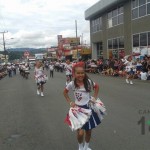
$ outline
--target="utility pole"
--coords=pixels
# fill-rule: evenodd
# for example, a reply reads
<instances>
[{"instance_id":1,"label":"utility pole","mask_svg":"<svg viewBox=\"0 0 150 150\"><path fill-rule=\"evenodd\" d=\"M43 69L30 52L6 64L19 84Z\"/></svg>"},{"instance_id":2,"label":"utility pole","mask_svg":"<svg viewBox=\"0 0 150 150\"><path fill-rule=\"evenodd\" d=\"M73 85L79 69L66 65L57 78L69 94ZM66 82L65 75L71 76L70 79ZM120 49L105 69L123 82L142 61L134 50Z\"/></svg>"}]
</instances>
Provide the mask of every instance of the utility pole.
<instances>
[{"instance_id":1,"label":"utility pole","mask_svg":"<svg viewBox=\"0 0 150 150\"><path fill-rule=\"evenodd\" d=\"M76 34L76 42L77 54L77 62L78 60L78 45L77 32L77 20L75 20L75 24Z\"/></svg>"},{"instance_id":2,"label":"utility pole","mask_svg":"<svg viewBox=\"0 0 150 150\"><path fill-rule=\"evenodd\" d=\"M81 44L83 47L83 34L82 32L81 39Z\"/></svg>"},{"instance_id":3,"label":"utility pole","mask_svg":"<svg viewBox=\"0 0 150 150\"><path fill-rule=\"evenodd\" d=\"M3 34L3 45L4 49L5 59L6 61L6 51L5 42L5 38L4 34L8 32L9 31L6 32L5 30L4 32L0 32L1 33Z\"/></svg>"}]
</instances>

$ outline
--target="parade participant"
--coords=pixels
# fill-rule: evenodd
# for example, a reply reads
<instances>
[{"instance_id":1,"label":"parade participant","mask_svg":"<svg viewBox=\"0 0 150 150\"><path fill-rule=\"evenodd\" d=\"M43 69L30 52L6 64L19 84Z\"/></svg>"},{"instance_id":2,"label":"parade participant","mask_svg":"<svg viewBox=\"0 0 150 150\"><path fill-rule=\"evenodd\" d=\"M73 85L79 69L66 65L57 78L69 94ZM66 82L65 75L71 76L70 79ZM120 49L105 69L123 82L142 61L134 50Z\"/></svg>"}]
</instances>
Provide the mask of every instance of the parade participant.
<instances>
[{"instance_id":1,"label":"parade participant","mask_svg":"<svg viewBox=\"0 0 150 150\"><path fill-rule=\"evenodd\" d=\"M128 83L133 84L133 80L135 71L135 66L132 60L132 56L129 56L125 62L124 61L124 65L127 67L125 67L126 75L126 83Z\"/></svg>"},{"instance_id":2,"label":"parade participant","mask_svg":"<svg viewBox=\"0 0 150 150\"><path fill-rule=\"evenodd\" d=\"M49 66L50 72L50 77L52 77L53 79L54 71L54 64L52 63L51 62Z\"/></svg>"},{"instance_id":3,"label":"parade participant","mask_svg":"<svg viewBox=\"0 0 150 150\"><path fill-rule=\"evenodd\" d=\"M37 61L36 64L34 72L35 72L35 78L37 85L37 95L40 95L40 91L41 92L41 96L44 96L43 92L44 88L44 84L46 83L46 75L44 74L43 67L43 63L41 61Z\"/></svg>"},{"instance_id":4,"label":"parade participant","mask_svg":"<svg viewBox=\"0 0 150 150\"><path fill-rule=\"evenodd\" d=\"M12 68L10 63L8 63L7 68L7 70L9 77L12 77Z\"/></svg>"},{"instance_id":5,"label":"parade participant","mask_svg":"<svg viewBox=\"0 0 150 150\"><path fill-rule=\"evenodd\" d=\"M13 64L11 65L12 69L12 74L15 75L16 75L16 68L15 64Z\"/></svg>"},{"instance_id":6,"label":"parade participant","mask_svg":"<svg viewBox=\"0 0 150 150\"><path fill-rule=\"evenodd\" d=\"M93 97L94 100L97 99L99 88L98 84L94 83L91 79L89 79L85 72L84 64L83 62L79 62L74 66L73 67L73 71L74 81L72 81L68 84L64 90L64 95L69 105L70 103L70 107L75 107L77 106L82 108L89 109L89 103L91 98L90 97L90 93L92 89L94 90L94 94ZM92 129L94 128L101 123L101 121L98 117L96 113L92 110L92 114L88 122L84 124L82 128L77 130L77 138L79 146L79 150L90 150L89 145L89 144L91 137ZM72 101L70 98L68 93L71 89L74 91L74 95L75 101ZM85 141L85 143L83 146L83 142Z\"/></svg>"},{"instance_id":7,"label":"parade participant","mask_svg":"<svg viewBox=\"0 0 150 150\"><path fill-rule=\"evenodd\" d=\"M29 69L29 65L30 64L26 63L24 69L24 76L27 80L30 73L29 71L30 67Z\"/></svg>"},{"instance_id":8,"label":"parade participant","mask_svg":"<svg viewBox=\"0 0 150 150\"><path fill-rule=\"evenodd\" d=\"M69 59L67 59L66 62L64 69L65 69L66 75L66 86L72 79L72 64L71 64Z\"/></svg>"}]
</instances>

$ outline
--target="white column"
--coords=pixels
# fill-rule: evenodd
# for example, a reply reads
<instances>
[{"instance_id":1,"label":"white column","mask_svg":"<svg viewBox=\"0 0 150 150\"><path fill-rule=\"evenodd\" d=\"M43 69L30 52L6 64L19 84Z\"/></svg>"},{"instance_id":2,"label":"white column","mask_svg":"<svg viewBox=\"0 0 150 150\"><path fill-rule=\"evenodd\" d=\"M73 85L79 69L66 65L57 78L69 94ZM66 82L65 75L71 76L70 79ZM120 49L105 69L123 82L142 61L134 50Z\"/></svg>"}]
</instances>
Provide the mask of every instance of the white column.
<instances>
[{"instance_id":1,"label":"white column","mask_svg":"<svg viewBox=\"0 0 150 150\"><path fill-rule=\"evenodd\" d=\"M97 49L96 44L92 43L92 59L97 59Z\"/></svg>"}]
</instances>

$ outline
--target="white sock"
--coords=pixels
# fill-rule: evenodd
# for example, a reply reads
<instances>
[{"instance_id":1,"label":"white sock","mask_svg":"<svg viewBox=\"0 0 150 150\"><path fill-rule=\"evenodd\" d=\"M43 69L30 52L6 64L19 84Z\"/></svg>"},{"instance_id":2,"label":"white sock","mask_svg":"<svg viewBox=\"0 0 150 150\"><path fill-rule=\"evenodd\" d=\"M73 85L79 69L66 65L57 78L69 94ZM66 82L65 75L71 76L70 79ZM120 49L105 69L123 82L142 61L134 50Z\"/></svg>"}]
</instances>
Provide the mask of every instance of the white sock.
<instances>
[{"instance_id":1,"label":"white sock","mask_svg":"<svg viewBox=\"0 0 150 150\"><path fill-rule=\"evenodd\" d=\"M83 143L79 143L78 146L79 144L79 150L83 150Z\"/></svg>"},{"instance_id":2,"label":"white sock","mask_svg":"<svg viewBox=\"0 0 150 150\"><path fill-rule=\"evenodd\" d=\"M86 142L85 141L84 150L88 150L89 145L90 144Z\"/></svg>"}]
</instances>

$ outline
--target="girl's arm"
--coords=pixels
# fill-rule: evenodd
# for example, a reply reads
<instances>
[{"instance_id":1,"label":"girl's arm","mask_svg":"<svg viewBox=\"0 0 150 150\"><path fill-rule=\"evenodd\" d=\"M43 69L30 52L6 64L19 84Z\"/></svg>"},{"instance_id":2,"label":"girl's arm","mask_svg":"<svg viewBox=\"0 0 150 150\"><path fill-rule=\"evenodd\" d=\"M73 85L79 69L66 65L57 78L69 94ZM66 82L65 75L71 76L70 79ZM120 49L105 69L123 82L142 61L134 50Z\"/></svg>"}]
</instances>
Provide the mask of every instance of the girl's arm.
<instances>
[{"instance_id":1,"label":"girl's arm","mask_svg":"<svg viewBox=\"0 0 150 150\"><path fill-rule=\"evenodd\" d=\"M63 93L65 98L66 98L66 100L70 106L71 107L75 107L75 103L72 101L71 100L68 94L69 91L65 88Z\"/></svg>"},{"instance_id":2,"label":"girl's arm","mask_svg":"<svg viewBox=\"0 0 150 150\"><path fill-rule=\"evenodd\" d=\"M99 85L96 83L95 82L94 89L94 96L93 96L95 99L96 100L98 96L99 89Z\"/></svg>"}]
</instances>

